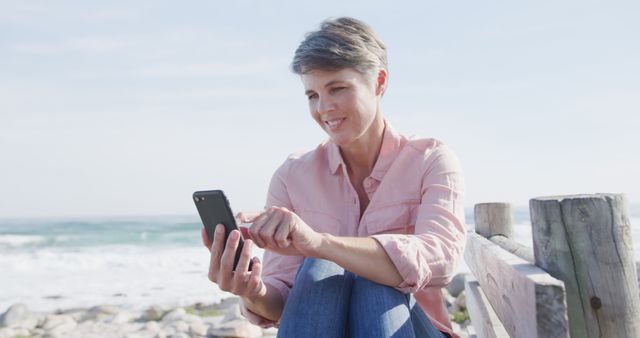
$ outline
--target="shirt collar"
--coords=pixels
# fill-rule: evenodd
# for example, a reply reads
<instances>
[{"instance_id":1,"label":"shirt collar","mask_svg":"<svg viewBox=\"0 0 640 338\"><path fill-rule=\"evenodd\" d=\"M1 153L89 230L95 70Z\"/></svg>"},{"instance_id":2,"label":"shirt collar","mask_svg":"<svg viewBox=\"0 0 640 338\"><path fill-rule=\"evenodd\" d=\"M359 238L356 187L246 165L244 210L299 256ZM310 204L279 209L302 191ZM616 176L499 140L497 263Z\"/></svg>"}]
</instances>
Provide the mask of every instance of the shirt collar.
<instances>
[{"instance_id":1,"label":"shirt collar","mask_svg":"<svg viewBox=\"0 0 640 338\"><path fill-rule=\"evenodd\" d=\"M385 126L381 148L372 172L370 176L380 182L398 154L401 146L401 137L386 119L384 119ZM328 150L328 159L330 172L335 175L341 165L346 167L340 152L338 145L329 139L327 144Z\"/></svg>"}]
</instances>

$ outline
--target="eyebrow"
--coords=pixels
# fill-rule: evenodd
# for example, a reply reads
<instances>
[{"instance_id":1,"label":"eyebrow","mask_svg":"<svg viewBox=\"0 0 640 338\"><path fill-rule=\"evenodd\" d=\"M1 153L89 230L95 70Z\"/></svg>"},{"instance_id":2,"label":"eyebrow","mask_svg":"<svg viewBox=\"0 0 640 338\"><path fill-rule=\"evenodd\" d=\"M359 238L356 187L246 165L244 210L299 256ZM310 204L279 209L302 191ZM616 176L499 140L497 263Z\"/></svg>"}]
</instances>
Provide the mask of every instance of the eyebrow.
<instances>
[{"instance_id":1,"label":"eyebrow","mask_svg":"<svg viewBox=\"0 0 640 338\"><path fill-rule=\"evenodd\" d=\"M342 80L333 80L324 85L325 88L340 82L345 82ZM315 92L315 91L309 89L305 91L305 95L308 95Z\"/></svg>"}]
</instances>

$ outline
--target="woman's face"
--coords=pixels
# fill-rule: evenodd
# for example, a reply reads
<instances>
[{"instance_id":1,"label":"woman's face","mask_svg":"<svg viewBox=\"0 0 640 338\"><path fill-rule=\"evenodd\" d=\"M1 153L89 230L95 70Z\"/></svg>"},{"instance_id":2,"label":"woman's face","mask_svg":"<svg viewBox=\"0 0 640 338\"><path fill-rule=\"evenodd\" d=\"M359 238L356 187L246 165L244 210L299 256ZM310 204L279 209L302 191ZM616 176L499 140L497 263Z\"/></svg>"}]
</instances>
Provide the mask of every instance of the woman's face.
<instances>
[{"instance_id":1,"label":"woman's face","mask_svg":"<svg viewBox=\"0 0 640 338\"><path fill-rule=\"evenodd\" d=\"M376 120L381 92L381 88L375 80L351 68L346 68L336 71L314 70L301 76L308 99L310 112L313 118L337 145L343 146L348 145L362 137Z\"/></svg>"}]
</instances>

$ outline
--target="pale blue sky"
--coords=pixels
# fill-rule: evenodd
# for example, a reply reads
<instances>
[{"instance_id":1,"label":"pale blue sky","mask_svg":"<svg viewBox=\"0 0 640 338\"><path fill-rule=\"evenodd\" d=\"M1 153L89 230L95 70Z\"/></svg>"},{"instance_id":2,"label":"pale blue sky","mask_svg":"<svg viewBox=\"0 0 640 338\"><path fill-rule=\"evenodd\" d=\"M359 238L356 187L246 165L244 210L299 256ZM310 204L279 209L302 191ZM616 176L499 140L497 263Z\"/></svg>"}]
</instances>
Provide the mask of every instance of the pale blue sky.
<instances>
[{"instance_id":1,"label":"pale blue sky","mask_svg":"<svg viewBox=\"0 0 640 338\"><path fill-rule=\"evenodd\" d=\"M226 190L235 211L262 208L271 173L291 152L314 147L326 137L310 118L299 79L287 69L293 52L305 33L329 16L351 15L370 23L388 45L391 82L382 104L385 115L402 133L441 138L458 153L467 177L467 207L479 202L502 201L525 206L531 196L603 192L625 192L632 203L640 203L640 136L640 4L636 2L573 1L569 2L448 2L246 1L224 2L114 1L108 2L58 1L1 1L0 20L0 217L45 217L170 214L190 214L196 212L189 197L194 190L220 188Z\"/></svg>"}]
</instances>

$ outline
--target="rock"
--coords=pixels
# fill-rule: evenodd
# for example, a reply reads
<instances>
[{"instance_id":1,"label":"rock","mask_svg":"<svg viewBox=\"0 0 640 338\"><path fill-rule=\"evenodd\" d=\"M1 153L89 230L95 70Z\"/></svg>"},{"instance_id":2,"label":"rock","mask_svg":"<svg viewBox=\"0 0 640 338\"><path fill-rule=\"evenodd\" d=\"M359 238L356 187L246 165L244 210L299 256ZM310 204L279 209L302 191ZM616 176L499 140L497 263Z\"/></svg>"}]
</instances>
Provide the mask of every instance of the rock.
<instances>
[{"instance_id":1,"label":"rock","mask_svg":"<svg viewBox=\"0 0 640 338\"><path fill-rule=\"evenodd\" d=\"M44 336L46 332L46 331L40 328L36 328L36 329L31 330L31 336L35 337Z\"/></svg>"},{"instance_id":2,"label":"rock","mask_svg":"<svg viewBox=\"0 0 640 338\"><path fill-rule=\"evenodd\" d=\"M0 328L0 338L11 338L15 336L15 332L13 328L9 327L3 327L5 328Z\"/></svg>"},{"instance_id":3,"label":"rock","mask_svg":"<svg viewBox=\"0 0 640 338\"><path fill-rule=\"evenodd\" d=\"M227 309L225 316L223 318L222 322L245 319L245 317L241 315L239 303L235 303L237 304L230 305Z\"/></svg>"},{"instance_id":4,"label":"rock","mask_svg":"<svg viewBox=\"0 0 640 338\"><path fill-rule=\"evenodd\" d=\"M458 323L452 322L452 327L453 331L460 335L460 338L467 338L462 332L460 325Z\"/></svg>"},{"instance_id":5,"label":"rock","mask_svg":"<svg viewBox=\"0 0 640 338\"><path fill-rule=\"evenodd\" d=\"M163 316L161 321L164 323L169 323L173 321L180 320L186 315L186 312L184 308L177 308L167 313Z\"/></svg>"},{"instance_id":6,"label":"rock","mask_svg":"<svg viewBox=\"0 0 640 338\"><path fill-rule=\"evenodd\" d=\"M62 314L71 316L76 322L82 322L86 315L88 310L85 308L70 308L72 309L61 310L63 311L59 311L55 314Z\"/></svg>"},{"instance_id":7,"label":"rock","mask_svg":"<svg viewBox=\"0 0 640 338\"><path fill-rule=\"evenodd\" d=\"M472 325L468 325L465 331L464 329L461 333L463 334L460 334L461 338L473 337L473 338L477 337L475 329Z\"/></svg>"},{"instance_id":8,"label":"rock","mask_svg":"<svg viewBox=\"0 0 640 338\"><path fill-rule=\"evenodd\" d=\"M446 289L449 293L451 296L456 297L463 291L464 291L466 278L468 277L468 274L460 273L458 273L446 287Z\"/></svg>"},{"instance_id":9,"label":"rock","mask_svg":"<svg viewBox=\"0 0 640 338\"><path fill-rule=\"evenodd\" d=\"M277 335L278 329L274 327L270 328L262 329L263 337L267 336L267 337L271 336L276 337Z\"/></svg>"},{"instance_id":10,"label":"rock","mask_svg":"<svg viewBox=\"0 0 640 338\"><path fill-rule=\"evenodd\" d=\"M117 324L122 324L131 322L139 317L135 314L131 312L127 311L120 311L120 312L116 314L113 316L109 317L104 320L106 323Z\"/></svg>"},{"instance_id":11,"label":"rock","mask_svg":"<svg viewBox=\"0 0 640 338\"><path fill-rule=\"evenodd\" d=\"M462 311L466 310L466 299L465 292L461 292L457 297L454 303L455 307L460 311Z\"/></svg>"},{"instance_id":12,"label":"rock","mask_svg":"<svg viewBox=\"0 0 640 338\"><path fill-rule=\"evenodd\" d=\"M48 315L44 324L42 328L47 331L49 335L56 337L64 337L67 332L74 330L77 326L77 322L67 315Z\"/></svg>"},{"instance_id":13,"label":"rock","mask_svg":"<svg viewBox=\"0 0 640 338\"><path fill-rule=\"evenodd\" d=\"M262 329L257 326L252 324L245 320L233 320L228 322L223 323L220 327L210 327L208 331L208 335L216 336L229 337L242 337L251 338L262 337Z\"/></svg>"},{"instance_id":14,"label":"rock","mask_svg":"<svg viewBox=\"0 0 640 338\"><path fill-rule=\"evenodd\" d=\"M104 331L105 329L103 325L107 325L100 322L96 322L88 320L89 321L80 322L73 331L74 335L85 336L90 336L95 335L96 332Z\"/></svg>"},{"instance_id":15,"label":"rock","mask_svg":"<svg viewBox=\"0 0 640 338\"><path fill-rule=\"evenodd\" d=\"M31 335L30 330L21 327L19 328L14 328L14 338L15 336L22 337L30 337Z\"/></svg>"},{"instance_id":16,"label":"rock","mask_svg":"<svg viewBox=\"0 0 640 338\"><path fill-rule=\"evenodd\" d=\"M129 333L124 335L123 338L142 338L146 337L146 336L139 333Z\"/></svg>"},{"instance_id":17,"label":"rock","mask_svg":"<svg viewBox=\"0 0 640 338\"><path fill-rule=\"evenodd\" d=\"M165 331L170 334L185 333L189 331L189 324L186 323L180 320L174 320L164 327Z\"/></svg>"},{"instance_id":18,"label":"rock","mask_svg":"<svg viewBox=\"0 0 640 338\"><path fill-rule=\"evenodd\" d=\"M91 308L86 312L84 317L83 317L82 321L87 320L101 321L107 318L112 317L120 312L120 308L115 306L105 305L97 306Z\"/></svg>"},{"instance_id":19,"label":"rock","mask_svg":"<svg viewBox=\"0 0 640 338\"><path fill-rule=\"evenodd\" d=\"M201 317L194 315L190 314L186 314L180 319L184 322L189 324L196 323L203 323L203 321Z\"/></svg>"},{"instance_id":20,"label":"rock","mask_svg":"<svg viewBox=\"0 0 640 338\"><path fill-rule=\"evenodd\" d=\"M453 306L456 300L456 298L452 297L448 292L446 289L442 289L442 292L446 307L449 313L452 314L455 312L454 306Z\"/></svg>"},{"instance_id":21,"label":"rock","mask_svg":"<svg viewBox=\"0 0 640 338\"><path fill-rule=\"evenodd\" d=\"M161 330L162 331L157 332L152 338L165 338L167 337L167 333Z\"/></svg>"},{"instance_id":22,"label":"rock","mask_svg":"<svg viewBox=\"0 0 640 338\"><path fill-rule=\"evenodd\" d=\"M188 332L190 336L194 337L198 337L207 336L208 326L201 322L199 323L190 323L189 326L189 330Z\"/></svg>"},{"instance_id":23,"label":"rock","mask_svg":"<svg viewBox=\"0 0 640 338\"><path fill-rule=\"evenodd\" d=\"M166 311L160 307L158 306L152 306L144 312L141 318L142 320L147 321L157 321L161 319L165 315Z\"/></svg>"},{"instance_id":24,"label":"rock","mask_svg":"<svg viewBox=\"0 0 640 338\"><path fill-rule=\"evenodd\" d=\"M217 308L221 309L222 310L226 310L233 306L238 305L240 301L240 298L238 297L229 297L231 298L226 298L222 300L221 301L218 305L217 303Z\"/></svg>"},{"instance_id":25,"label":"rock","mask_svg":"<svg viewBox=\"0 0 640 338\"><path fill-rule=\"evenodd\" d=\"M240 313L239 302L239 298L229 298L226 304L222 304L226 307L227 312L219 325L211 326L208 331L208 335L228 337L262 337L263 333L261 328L248 322Z\"/></svg>"},{"instance_id":26,"label":"rock","mask_svg":"<svg viewBox=\"0 0 640 338\"><path fill-rule=\"evenodd\" d=\"M215 317L203 317L202 320L205 325L210 326L214 326L216 327L221 325L223 317L222 316L219 316Z\"/></svg>"},{"instance_id":27,"label":"rock","mask_svg":"<svg viewBox=\"0 0 640 338\"><path fill-rule=\"evenodd\" d=\"M137 322L128 322L126 323L118 324L118 327L124 332L129 332L129 333L138 331L146 328L145 323Z\"/></svg>"},{"instance_id":28,"label":"rock","mask_svg":"<svg viewBox=\"0 0 640 338\"><path fill-rule=\"evenodd\" d=\"M18 328L18 327L25 328L29 330L34 329L38 325L40 321L39 316L29 311L26 305L21 303L16 303L9 307L5 313L0 316L0 325L2 326Z\"/></svg>"},{"instance_id":29,"label":"rock","mask_svg":"<svg viewBox=\"0 0 640 338\"><path fill-rule=\"evenodd\" d=\"M181 332L179 333L173 334L168 337L170 338L191 338L190 336L185 333Z\"/></svg>"},{"instance_id":30,"label":"rock","mask_svg":"<svg viewBox=\"0 0 640 338\"><path fill-rule=\"evenodd\" d=\"M132 335L134 334L142 338L164 338L166 337L166 333L165 333L158 328L158 329L154 330L150 330L144 329L138 331L134 333L132 333Z\"/></svg>"},{"instance_id":31,"label":"rock","mask_svg":"<svg viewBox=\"0 0 640 338\"><path fill-rule=\"evenodd\" d=\"M47 315L44 323L41 327L45 330L50 330L56 327L61 326L71 326L75 327L77 324L70 315Z\"/></svg>"},{"instance_id":32,"label":"rock","mask_svg":"<svg viewBox=\"0 0 640 338\"><path fill-rule=\"evenodd\" d=\"M154 331L159 331L160 329L160 325L155 321L148 321L150 322L146 322L144 328L145 330Z\"/></svg>"}]
</instances>

